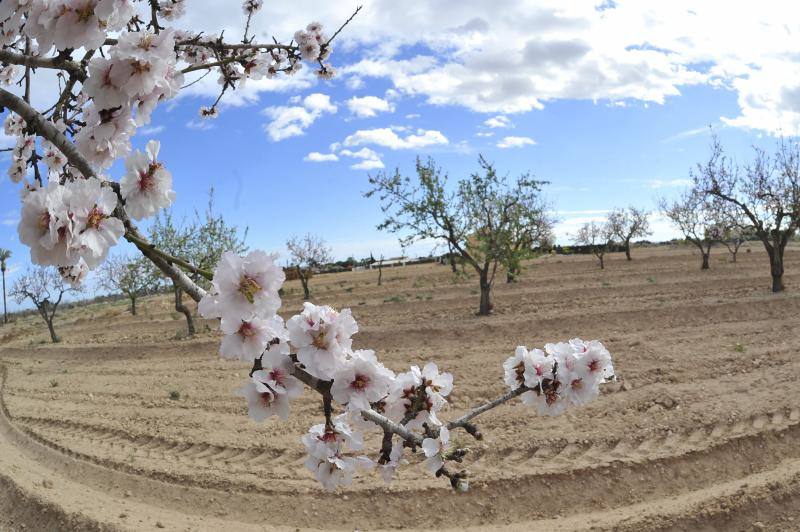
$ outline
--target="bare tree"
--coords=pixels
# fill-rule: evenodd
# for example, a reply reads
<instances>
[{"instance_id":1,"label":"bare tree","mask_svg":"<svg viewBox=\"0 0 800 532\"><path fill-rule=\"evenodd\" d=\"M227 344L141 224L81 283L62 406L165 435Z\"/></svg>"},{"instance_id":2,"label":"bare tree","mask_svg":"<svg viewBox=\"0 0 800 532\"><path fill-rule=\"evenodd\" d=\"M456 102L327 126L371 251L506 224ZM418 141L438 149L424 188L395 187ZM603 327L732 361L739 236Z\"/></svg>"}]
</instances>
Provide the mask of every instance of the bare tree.
<instances>
[{"instance_id":1,"label":"bare tree","mask_svg":"<svg viewBox=\"0 0 800 532\"><path fill-rule=\"evenodd\" d=\"M614 210L609 214L607 219L609 227L614 237L618 238L624 247L627 260L632 260L630 246L632 239L639 238L652 234L648 219L649 213L645 210L630 206L627 210L619 208Z\"/></svg>"},{"instance_id":2,"label":"bare tree","mask_svg":"<svg viewBox=\"0 0 800 532\"><path fill-rule=\"evenodd\" d=\"M748 228L762 241L769 258L773 292L783 291L784 257L785 247L800 225L800 142L783 140L778 143L775 154L771 156L759 148L754 148L755 154L752 162L742 166L735 164L726 156L716 136L712 142L711 156L707 162L698 166L692 174L696 187L703 193L734 208L746 219Z\"/></svg>"},{"instance_id":3,"label":"bare tree","mask_svg":"<svg viewBox=\"0 0 800 532\"><path fill-rule=\"evenodd\" d=\"M7 305L6 294L6 280L7 260L11 257L12 253L9 249L0 248L0 270L2 273L3 304L4 306L4 323L8 323Z\"/></svg>"},{"instance_id":4,"label":"bare tree","mask_svg":"<svg viewBox=\"0 0 800 532\"><path fill-rule=\"evenodd\" d=\"M58 307L62 300L65 293L72 292L82 292L81 288L71 286L65 283L61 276L55 268L38 266L34 268L30 268L15 281L10 294L19 305L28 298L34 304L39 314L47 325L52 342L56 343L60 341L54 329L53 321Z\"/></svg>"},{"instance_id":5,"label":"bare tree","mask_svg":"<svg viewBox=\"0 0 800 532\"><path fill-rule=\"evenodd\" d=\"M290 238L286 244L291 256L292 267L296 269L297 275L301 282L306 300L310 299L309 281L313 274L313 270L327 263L332 261L332 251L321 237L309 234L301 238L296 236Z\"/></svg>"},{"instance_id":6,"label":"bare tree","mask_svg":"<svg viewBox=\"0 0 800 532\"><path fill-rule=\"evenodd\" d=\"M122 255L108 257L99 270L99 286L112 292L120 292L130 299L130 313L135 316L137 312L136 302L139 297L144 294L153 284L149 263L143 257L135 258Z\"/></svg>"},{"instance_id":7,"label":"bare tree","mask_svg":"<svg viewBox=\"0 0 800 532\"><path fill-rule=\"evenodd\" d=\"M702 256L701 270L710 269L709 257L713 242L721 237L718 227L718 216L713 209L705 200L703 195L695 189L689 189L678 198L670 202L663 198L659 198L659 208L683 234L686 240L697 246Z\"/></svg>"},{"instance_id":8,"label":"bare tree","mask_svg":"<svg viewBox=\"0 0 800 532\"><path fill-rule=\"evenodd\" d=\"M590 250L598 259L600 268L604 270L604 256L608 251L614 235L611 227L609 223L589 222L580 227L574 238L575 242L579 245L588 246Z\"/></svg>"},{"instance_id":9,"label":"bare tree","mask_svg":"<svg viewBox=\"0 0 800 532\"><path fill-rule=\"evenodd\" d=\"M247 250L245 243L247 228L240 237L238 227L228 225L221 214L215 214L214 205L214 190L210 189L207 209L202 213L196 210L193 220L189 223L175 221L170 211L163 211L155 217L149 232L149 239L153 246L176 257L184 257L191 267L186 275L196 284L208 287L208 280L198 273L198 270L212 271L218 263L223 252L230 251L239 254ZM183 303L183 288L170 277L170 282L174 293L175 309L184 315L187 323L187 331L190 337L196 333L191 309ZM159 270L152 268L153 275L158 279L165 279Z\"/></svg>"},{"instance_id":10,"label":"bare tree","mask_svg":"<svg viewBox=\"0 0 800 532\"><path fill-rule=\"evenodd\" d=\"M480 289L479 315L489 315L492 309L491 292L497 269L507 257L508 243L514 225L518 223L534 223L538 227L542 222L534 216L526 216L523 222L517 219L521 212L537 213L542 207L541 187L545 182L532 179L529 174L524 174L512 182L498 175L494 167L481 156L479 160L480 171L458 182L456 190L448 190L448 178L431 158L424 162L418 158L416 162L417 181L402 176L397 169L393 175L382 172L369 178L372 189L366 193L367 198L378 194L385 219L377 228L395 233L405 233L400 241L406 245L418 240L431 239L446 242L478 274ZM529 228L521 226L520 231L525 232Z\"/></svg>"}]
</instances>

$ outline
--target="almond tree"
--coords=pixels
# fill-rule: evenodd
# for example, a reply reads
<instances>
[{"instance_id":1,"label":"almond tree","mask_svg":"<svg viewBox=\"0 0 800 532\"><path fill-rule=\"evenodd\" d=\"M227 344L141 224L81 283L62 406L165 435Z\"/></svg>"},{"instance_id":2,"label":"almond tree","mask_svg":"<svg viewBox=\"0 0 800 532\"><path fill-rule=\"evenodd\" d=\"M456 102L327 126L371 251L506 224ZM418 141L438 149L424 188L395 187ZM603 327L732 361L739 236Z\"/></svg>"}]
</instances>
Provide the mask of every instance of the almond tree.
<instances>
[{"instance_id":1,"label":"almond tree","mask_svg":"<svg viewBox=\"0 0 800 532\"><path fill-rule=\"evenodd\" d=\"M21 304L27 299L33 303L38 313L46 323L52 342L57 344L60 340L55 331L53 321L58 307L67 292L82 292L82 287L68 285L55 268L37 266L33 268L29 268L26 272L19 276L12 287L10 294L15 300L17 304Z\"/></svg>"},{"instance_id":2,"label":"almond tree","mask_svg":"<svg viewBox=\"0 0 800 532\"><path fill-rule=\"evenodd\" d=\"M3 306L4 304L4 323L8 323L7 305L6 296L6 279L7 261L11 256L12 252L7 249L0 248L0 272L2 272Z\"/></svg>"},{"instance_id":3,"label":"almond tree","mask_svg":"<svg viewBox=\"0 0 800 532\"><path fill-rule=\"evenodd\" d=\"M613 210L608 216L607 222L612 233L621 242L624 247L627 260L632 260L630 246L632 239L639 238L652 234L648 219L649 213L645 210L630 206L627 210L619 208Z\"/></svg>"},{"instance_id":4,"label":"almond tree","mask_svg":"<svg viewBox=\"0 0 800 532\"><path fill-rule=\"evenodd\" d=\"M700 250L702 258L701 270L706 270L710 268L710 253L713 243L721 237L719 226L719 217L700 192L694 188L686 191L678 198L670 202L663 198L659 199L659 206L661 210L681 232L687 241L692 243Z\"/></svg>"},{"instance_id":5,"label":"almond tree","mask_svg":"<svg viewBox=\"0 0 800 532\"><path fill-rule=\"evenodd\" d=\"M727 157L718 139L714 137L711 148L711 155L708 162L698 165L692 175L696 188L708 197L725 204L745 219L745 229L750 229L763 244L769 258L773 292L783 291L784 257L785 247L800 226L800 141L780 140L774 154L770 155L760 148L755 148L752 162L742 165L736 164Z\"/></svg>"},{"instance_id":6,"label":"almond tree","mask_svg":"<svg viewBox=\"0 0 800 532\"><path fill-rule=\"evenodd\" d=\"M538 234L544 226L541 187L545 182L532 179L529 174L524 174L512 181L498 175L494 166L481 156L479 160L480 171L456 183L455 187L448 188L448 178L431 158L424 162L418 158L416 162L416 181L401 175L399 169L393 174L382 172L368 178L372 187L365 197L378 196L385 219L377 229L403 234L400 242L406 245L418 240L429 239L446 242L478 275L480 291L479 315L489 315L492 309L491 292L498 267L508 260L513 236Z\"/></svg>"},{"instance_id":7,"label":"almond tree","mask_svg":"<svg viewBox=\"0 0 800 532\"><path fill-rule=\"evenodd\" d=\"M285 243L290 254L291 267L295 269L298 277L302 284L305 300L310 299L309 281L313 274L315 269L333 260L332 255L332 251L321 237L309 234L302 237L293 236Z\"/></svg>"},{"instance_id":8,"label":"almond tree","mask_svg":"<svg viewBox=\"0 0 800 532\"><path fill-rule=\"evenodd\" d=\"M153 279L149 262L142 257L132 257L125 255L110 256L100 268L98 283L100 287L111 292L118 292L126 296L130 301L130 312L132 316L137 314L136 300L145 293L153 286Z\"/></svg>"},{"instance_id":9,"label":"almond tree","mask_svg":"<svg viewBox=\"0 0 800 532\"><path fill-rule=\"evenodd\" d=\"M604 257L613 241L614 234L611 225L607 223L589 222L580 227L574 238L576 244L589 247L591 252L598 258L600 269L604 269Z\"/></svg>"},{"instance_id":10,"label":"almond tree","mask_svg":"<svg viewBox=\"0 0 800 532\"><path fill-rule=\"evenodd\" d=\"M314 21L282 43L277 37L260 43L249 30L263 0L245 0L242 4L244 32L233 41L226 40L231 31L213 33L170 27L187 8L184 0L1 0L0 5L0 80L19 79L19 95L0 87L0 107L8 111L3 132L16 139L7 173L13 182L22 183L19 234L35 265L58 266L61 276L77 284L107 259L110 249L124 238L172 282L178 291L194 299L203 317L219 320L222 331L220 356L248 364L240 394L245 398L250 416L258 422L273 416L288 418L291 401L298 400L304 386L321 396L321 420L302 439L308 454L307 468L328 491L351 483L357 468L377 468L386 481L391 480L406 451L424 453L426 469L458 490L467 490L466 472L457 465L470 450L449 434L460 430L479 440L483 437L474 419L516 398L542 415L557 415L598 398L601 385L614 375L610 355L599 341L572 340L529 350L521 346L501 365L508 391L448 422L441 418L453 385L453 376L432 362L397 375L381 364L372 349L353 349L352 335L359 329L350 311L305 303L303 311L285 321L277 314L285 275L275 255L256 250L245 254L232 248L222 253L213 272L191 263L198 249L186 248L181 231L177 231L175 253L144 237L137 226L173 204L172 175L159 157L159 142L150 140L144 151L132 150L131 139L139 128L149 123L153 110L211 71L218 77L220 94L211 104L199 109L201 117L214 118L223 95L239 89L247 80L294 74L304 63L312 65L319 79L329 79L335 72L328 62L333 42L359 10L330 36ZM539 182L524 178L509 186L481 159L485 174L459 184L457 204L432 213L447 212L450 223L441 228L481 273L482 311L490 311L489 293L512 207L538 196ZM42 72L55 71L61 81L44 104L32 105L30 86L47 88ZM382 433L376 455L362 454L364 430ZM114 174L124 161L125 172L117 181ZM444 191L433 190L432 200L447 196Z\"/></svg>"}]
</instances>

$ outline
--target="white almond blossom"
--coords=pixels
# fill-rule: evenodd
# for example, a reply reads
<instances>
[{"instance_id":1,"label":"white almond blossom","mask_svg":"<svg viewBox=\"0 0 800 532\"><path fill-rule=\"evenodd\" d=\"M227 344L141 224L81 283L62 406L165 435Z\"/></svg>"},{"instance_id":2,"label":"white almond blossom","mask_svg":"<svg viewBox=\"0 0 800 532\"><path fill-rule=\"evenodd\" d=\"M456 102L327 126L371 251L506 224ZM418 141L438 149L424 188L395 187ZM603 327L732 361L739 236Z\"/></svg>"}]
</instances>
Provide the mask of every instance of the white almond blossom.
<instances>
[{"instance_id":1,"label":"white almond blossom","mask_svg":"<svg viewBox=\"0 0 800 532\"><path fill-rule=\"evenodd\" d=\"M438 438L424 438L422 445L423 451L426 457L425 466L429 472L436 474L444 465L444 457L450 446L450 433L446 426L441 426Z\"/></svg>"},{"instance_id":2,"label":"white almond blossom","mask_svg":"<svg viewBox=\"0 0 800 532\"><path fill-rule=\"evenodd\" d=\"M59 273L64 281L68 283L73 288L79 288L85 278L88 274L90 270L86 262L81 257L76 264L69 266L59 266L58 269Z\"/></svg>"},{"instance_id":3,"label":"white almond blossom","mask_svg":"<svg viewBox=\"0 0 800 532\"><path fill-rule=\"evenodd\" d=\"M407 462L403 459L404 449L402 443L394 442L387 463L377 465L378 472L385 483L390 483L396 474L397 468L402 464Z\"/></svg>"},{"instance_id":4,"label":"white almond blossom","mask_svg":"<svg viewBox=\"0 0 800 532\"><path fill-rule=\"evenodd\" d=\"M347 486L351 484L355 473L359 469L370 469L374 466L374 462L366 456L352 456L346 453L353 451L359 451L363 446L363 439L360 433L352 431L345 421L345 416L339 416L333 420L332 427L321 424L312 426L307 434L302 437L302 441L309 454L304 466L314 474L316 478L327 490L332 491L339 486Z\"/></svg>"},{"instance_id":5,"label":"white almond blossom","mask_svg":"<svg viewBox=\"0 0 800 532\"><path fill-rule=\"evenodd\" d=\"M311 375L324 380L332 380L336 371L345 361L350 351L352 344L351 336L358 331L358 327L349 309L343 309L340 313L328 306L318 306L305 301L303 312L290 318L287 323L291 345L297 350L297 357L299 361Z\"/></svg>"},{"instance_id":6,"label":"white almond blossom","mask_svg":"<svg viewBox=\"0 0 800 532\"><path fill-rule=\"evenodd\" d=\"M279 318L263 319L255 317L247 320L225 318L221 319L221 329L225 335L221 341L219 353L222 358L251 362L263 354L269 341L279 334L279 330L282 324L278 322Z\"/></svg>"},{"instance_id":7,"label":"white almond blossom","mask_svg":"<svg viewBox=\"0 0 800 532\"><path fill-rule=\"evenodd\" d=\"M152 216L162 209L170 207L175 198L175 193L172 189L172 175L157 158L160 147L160 143L156 140L151 140L147 143L146 152L136 151L125 160L126 174L120 179L120 190L125 203L125 209L129 216L136 220L140 220Z\"/></svg>"},{"instance_id":8,"label":"white almond blossom","mask_svg":"<svg viewBox=\"0 0 800 532\"><path fill-rule=\"evenodd\" d=\"M91 269L104 261L109 251L125 233L125 228L121 220L112 216L114 210L118 203L116 194L108 187L102 186L101 181L96 178L78 180L70 184L69 205L69 216L74 222L74 240L72 246L87 263Z\"/></svg>"},{"instance_id":9,"label":"white almond blossom","mask_svg":"<svg viewBox=\"0 0 800 532\"><path fill-rule=\"evenodd\" d=\"M242 258L231 252L224 252L215 271L212 290L201 300L199 308L201 314L207 318L221 317L230 320L248 320L254 316L268 318L275 314L280 306L278 291L285 278L283 270L276 264L277 254L268 255L262 251L254 251Z\"/></svg>"},{"instance_id":10,"label":"white almond blossom","mask_svg":"<svg viewBox=\"0 0 800 532\"><path fill-rule=\"evenodd\" d=\"M267 351L262 358L262 369L258 370L253 373L253 378L258 380L267 386L277 394L285 395L290 399L294 399L302 395L303 389L302 383L296 378L292 374L294 367L290 357L277 349Z\"/></svg>"},{"instance_id":11,"label":"white almond blossom","mask_svg":"<svg viewBox=\"0 0 800 532\"><path fill-rule=\"evenodd\" d=\"M371 408L370 403L374 403L384 398L388 394L391 383L395 376L393 372L384 367L377 359L373 350L358 350L353 353L351 357L338 368L334 374L331 392L333 399L340 404L346 405L348 410L357 412Z\"/></svg>"},{"instance_id":12,"label":"white almond blossom","mask_svg":"<svg viewBox=\"0 0 800 532\"><path fill-rule=\"evenodd\" d=\"M237 395L245 398L248 406L248 414L250 418L259 423L264 421L274 415L287 420L289 413L289 397L285 394L277 394L263 383L257 380L254 376L243 386L237 391Z\"/></svg>"}]
</instances>

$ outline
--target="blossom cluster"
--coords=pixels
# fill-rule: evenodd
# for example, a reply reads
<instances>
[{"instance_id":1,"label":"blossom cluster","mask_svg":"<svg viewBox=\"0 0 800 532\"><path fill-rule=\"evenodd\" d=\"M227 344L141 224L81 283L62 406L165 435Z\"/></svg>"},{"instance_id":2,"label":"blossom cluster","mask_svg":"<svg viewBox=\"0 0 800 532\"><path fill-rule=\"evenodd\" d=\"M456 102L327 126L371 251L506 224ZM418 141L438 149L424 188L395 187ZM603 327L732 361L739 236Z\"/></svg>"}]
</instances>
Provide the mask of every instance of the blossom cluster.
<instances>
[{"instance_id":1,"label":"blossom cluster","mask_svg":"<svg viewBox=\"0 0 800 532\"><path fill-rule=\"evenodd\" d=\"M517 347L514 355L508 358L503 364L505 384L513 391L523 387L527 390L520 396L524 404L536 407L539 414L553 416L561 414L569 407L582 406L595 399L600 394L600 385L615 376L610 354L601 342L595 341L586 342L577 338L567 342L549 343L544 346L544 350L538 349L529 350L523 346Z\"/></svg>"},{"instance_id":2,"label":"blossom cluster","mask_svg":"<svg viewBox=\"0 0 800 532\"><path fill-rule=\"evenodd\" d=\"M278 293L285 277L274 256L255 250L242 258L226 252L214 274L211 291L200 302L200 313L207 318L220 318L224 335L220 348L221 357L253 363L253 371L238 393L246 399L250 418L260 422L274 415L284 419L289 415L289 402L303 393L298 375L324 383L322 390L327 402L325 423L313 426L302 440L308 452L307 467L327 490L349 485L358 470L377 469L384 481L391 481L403 459L406 445L421 447L428 471L440 475L449 460L460 461L460 450L452 447L449 425L439 418L453 388L453 376L431 362L398 374L383 365L372 350L353 350L353 337L358 331L358 326L349 309L338 311L328 306L304 303L302 311L284 322L277 312L281 303ZM523 403L538 406L540 414L557 415L568 407L584 405L599 394L599 385L614 375L610 355L600 342L575 339L569 342L545 345L545 351L518 347L515 354L504 363L506 383L514 390L524 385ZM367 411L376 412L405 431L413 441L396 442L384 447L375 459L363 454L363 431L377 429L377 425L362 414ZM466 479L451 476L457 489L466 489ZM333 417L334 407L338 407L340 414Z\"/></svg>"},{"instance_id":3,"label":"blossom cluster","mask_svg":"<svg viewBox=\"0 0 800 532\"><path fill-rule=\"evenodd\" d=\"M319 62L328 56L330 48L318 23L309 24L307 30L297 32L297 45L254 44L252 48L228 49L219 36L159 27L140 27L132 0L8 0L0 4L0 34L4 47L42 58L55 48L61 58L69 59L73 49L102 50L101 54L88 53L79 94L66 92L54 107L53 122L64 119L61 130L69 132L81 153L98 170L108 169L115 160L129 154L132 137L137 127L147 124L156 105L175 96L183 85L184 75L179 62L202 68L206 62L220 73L219 81L224 88L243 86L246 80L275 76L278 72L295 73L301 66L300 59ZM10 175L17 183L24 176L26 166L37 163L30 157L34 142L22 137L15 152ZM155 4L162 20L176 20L185 13L184 0L166 0ZM12 84L21 71L16 64L4 64L0 65L0 83ZM43 151L52 153L55 160L47 161L52 174L67 162L52 146L45 146ZM244 0L242 8L248 18L262 8L261 0ZM200 114L212 117L216 115L216 102ZM334 71L322 67L324 77L330 77ZM68 108L76 112L55 116L58 112Z\"/></svg>"}]
</instances>

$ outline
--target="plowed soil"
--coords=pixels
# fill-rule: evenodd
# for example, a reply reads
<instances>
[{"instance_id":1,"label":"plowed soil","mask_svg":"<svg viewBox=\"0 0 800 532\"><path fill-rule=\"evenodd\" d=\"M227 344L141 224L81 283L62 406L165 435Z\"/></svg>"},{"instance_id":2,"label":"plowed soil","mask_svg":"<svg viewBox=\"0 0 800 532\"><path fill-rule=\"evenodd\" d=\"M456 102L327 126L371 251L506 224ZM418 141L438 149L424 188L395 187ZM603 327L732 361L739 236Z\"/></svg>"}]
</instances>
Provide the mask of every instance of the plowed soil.
<instances>
[{"instance_id":1,"label":"plowed soil","mask_svg":"<svg viewBox=\"0 0 800 532\"><path fill-rule=\"evenodd\" d=\"M0 328L0 530L160 530L430 529L523 530L800 530L800 247L787 250L785 293L771 294L766 253L755 243L732 264L725 249L714 249L711 271L700 271L700 258L688 248L635 249L633 262L613 253L602 272L590 256L551 256L529 262L519 283L497 282L492 317L477 317L477 281L473 276L454 278L447 266L425 265L384 269L382 286L377 286L377 270L318 276L311 280L313 301L352 309L360 327L353 347L375 349L386 365L397 371L432 360L454 375L456 384L446 420L503 392L501 363L518 344L535 346L576 336L603 341L611 351L620 380L606 386L597 402L557 418L541 418L519 403L505 405L478 418L484 441L457 436L471 449L463 465L470 472L470 492L456 495L444 480L430 476L414 455L389 487L367 472L349 488L326 494L303 467L305 453L299 437L322 418L319 399L310 391L293 403L290 420L249 421L244 403L232 393L246 377L248 368L217 357L219 335L212 322L198 320L199 335L186 339L184 318L172 310L170 297L160 296L140 300L138 316L129 315L124 301L89 305L64 311L56 320L62 343L50 345L44 325L31 315ZM302 308L300 285L289 281L282 310L285 318ZM367 446L374 453L379 445L375 435Z\"/></svg>"}]
</instances>

